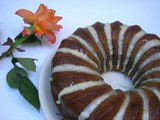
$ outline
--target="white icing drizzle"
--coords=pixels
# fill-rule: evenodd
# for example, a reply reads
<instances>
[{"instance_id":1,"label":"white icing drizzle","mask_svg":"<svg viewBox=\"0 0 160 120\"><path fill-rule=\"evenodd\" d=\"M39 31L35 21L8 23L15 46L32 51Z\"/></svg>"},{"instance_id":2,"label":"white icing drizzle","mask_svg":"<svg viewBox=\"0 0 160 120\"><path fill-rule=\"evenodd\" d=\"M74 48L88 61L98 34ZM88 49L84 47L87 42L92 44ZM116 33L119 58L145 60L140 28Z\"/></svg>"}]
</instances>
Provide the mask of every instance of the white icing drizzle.
<instances>
[{"instance_id":1,"label":"white icing drizzle","mask_svg":"<svg viewBox=\"0 0 160 120\"><path fill-rule=\"evenodd\" d=\"M152 78L148 79L142 82L141 85L142 83L153 82L160 82L160 78Z\"/></svg>"},{"instance_id":2,"label":"white icing drizzle","mask_svg":"<svg viewBox=\"0 0 160 120\"><path fill-rule=\"evenodd\" d=\"M143 101L143 111L142 120L149 120L149 100L146 93L141 89L135 89L135 92L136 90L141 97L142 97Z\"/></svg>"},{"instance_id":3,"label":"white icing drizzle","mask_svg":"<svg viewBox=\"0 0 160 120\"><path fill-rule=\"evenodd\" d=\"M137 63L138 61L145 52L151 48L156 46L160 46L160 41L156 39L152 39L154 40L148 41L140 48L140 49L136 55L136 56L132 65L131 69L129 71L130 74L131 72L130 71L132 71Z\"/></svg>"},{"instance_id":4,"label":"white icing drizzle","mask_svg":"<svg viewBox=\"0 0 160 120\"><path fill-rule=\"evenodd\" d=\"M52 70L52 73L59 72L80 72L92 74L100 76L100 75L97 71L93 70L92 69L85 66L79 66L71 64L61 64L63 65L59 65L55 66Z\"/></svg>"},{"instance_id":5,"label":"white icing drizzle","mask_svg":"<svg viewBox=\"0 0 160 120\"><path fill-rule=\"evenodd\" d=\"M80 37L75 35L71 35L70 37L74 38L86 47L96 58L99 62L100 64L100 60L98 56L91 45Z\"/></svg>"},{"instance_id":6,"label":"white icing drizzle","mask_svg":"<svg viewBox=\"0 0 160 120\"><path fill-rule=\"evenodd\" d=\"M110 58L109 60L110 70L113 68L113 63L112 61L113 57L112 59L113 51L112 39L111 34L111 27L109 23L106 23L104 27L104 29L106 36L109 50Z\"/></svg>"},{"instance_id":7,"label":"white icing drizzle","mask_svg":"<svg viewBox=\"0 0 160 120\"><path fill-rule=\"evenodd\" d=\"M91 26L87 26L87 28L90 32L94 39L94 40L96 43L103 56L104 60L104 72L106 72L106 63L107 57L104 49L98 37L98 35L95 29Z\"/></svg>"},{"instance_id":8,"label":"white icing drizzle","mask_svg":"<svg viewBox=\"0 0 160 120\"><path fill-rule=\"evenodd\" d=\"M60 48L60 50L59 48L57 52L66 53L68 53L80 58L86 61L87 61L93 65L97 68L98 68L97 64L85 54L82 52L77 51L79 50L75 50L68 48Z\"/></svg>"},{"instance_id":9,"label":"white icing drizzle","mask_svg":"<svg viewBox=\"0 0 160 120\"><path fill-rule=\"evenodd\" d=\"M120 26L121 30L119 34L118 45L118 58L117 69L119 69L121 61L121 57L123 48L122 45L123 47L124 35L124 34L128 28L128 26L123 24L124 25Z\"/></svg>"},{"instance_id":10,"label":"white icing drizzle","mask_svg":"<svg viewBox=\"0 0 160 120\"><path fill-rule=\"evenodd\" d=\"M68 87L64 88L58 95L57 105L58 104L60 104L61 103L60 98L64 95L72 93L80 90L84 90L88 88L90 88L96 86L102 85L105 84L104 81L88 81L90 82L85 82L72 85L72 84Z\"/></svg>"},{"instance_id":11,"label":"white icing drizzle","mask_svg":"<svg viewBox=\"0 0 160 120\"><path fill-rule=\"evenodd\" d=\"M139 79L135 82L134 86L136 86L143 77L151 73L158 71L160 71L160 67L154 67L156 68L152 68L147 71L141 75Z\"/></svg>"},{"instance_id":12,"label":"white icing drizzle","mask_svg":"<svg viewBox=\"0 0 160 120\"><path fill-rule=\"evenodd\" d=\"M125 99L122 105L121 106L121 107L118 112L113 119L114 120L123 120L124 115L129 103L130 99L130 96L127 91L125 94Z\"/></svg>"},{"instance_id":13,"label":"white icing drizzle","mask_svg":"<svg viewBox=\"0 0 160 120\"><path fill-rule=\"evenodd\" d=\"M138 69L132 78L132 80L134 80L142 69L147 65L152 62L156 60L160 59L160 53L157 53L153 55L148 58L143 62L142 63L139 67ZM130 75L132 71L131 70L128 74Z\"/></svg>"},{"instance_id":14,"label":"white icing drizzle","mask_svg":"<svg viewBox=\"0 0 160 120\"><path fill-rule=\"evenodd\" d=\"M126 66L129 60L130 56L133 51L134 47L136 43L145 33L144 31L138 31L140 32L136 33L132 39L128 49L126 53L126 57L124 63L123 64L123 68L122 72L124 72L126 68Z\"/></svg>"},{"instance_id":15,"label":"white icing drizzle","mask_svg":"<svg viewBox=\"0 0 160 120\"><path fill-rule=\"evenodd\" d=\"M158 98L160 102L160 94L159 90L155 89L157 88L147 86L143 86L140 88L145 88L151 91L158 97Z\"/></svg>"},{"instance_id":16,"label":"white icing drizzle","mask_svg":"<svg viewBox=\"0 0 160 120\"><path fill-rule=\"evenodd\" d=\"M109 92L105 94L104 94L101 96L93 100L84 110L84 111L81 112L78 118L78 120L84 120L89 117L94 110L106 99L111 96L118 93L117 92L117 91L114 90Z\"/></svg>"}]
</instances>

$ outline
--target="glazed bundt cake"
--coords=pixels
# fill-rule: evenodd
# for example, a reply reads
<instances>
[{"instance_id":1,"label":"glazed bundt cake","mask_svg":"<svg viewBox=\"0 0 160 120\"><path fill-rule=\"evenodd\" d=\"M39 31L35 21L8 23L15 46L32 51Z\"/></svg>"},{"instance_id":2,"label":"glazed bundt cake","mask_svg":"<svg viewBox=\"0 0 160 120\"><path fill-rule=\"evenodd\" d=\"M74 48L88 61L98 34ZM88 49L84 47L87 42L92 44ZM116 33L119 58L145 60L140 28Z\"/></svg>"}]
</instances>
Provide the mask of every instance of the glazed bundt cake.
<instances>
[{"instance_id":1,"label":"glazed bundt cake","mask_svg":"<svg viewBox=\"0 0 160 120\"><path fill-rule=\"evenodd\" d=\"M79 28L70 36L62 41L58 50L52 61L52 75L51 88L54 99L59 109L63 115L66 120L85 120L83 119L90 120L160 120L160 38L153 34L149 34L144 31L137 25L132 26L128 26L119 22L109 23L105 24L98 22L85 28ZM131 80L134 86L134 89L123 91L119 89L114 89L103 80L102 75L108 71L118 71L130 77Z\"/></svg>"}]
</instances>

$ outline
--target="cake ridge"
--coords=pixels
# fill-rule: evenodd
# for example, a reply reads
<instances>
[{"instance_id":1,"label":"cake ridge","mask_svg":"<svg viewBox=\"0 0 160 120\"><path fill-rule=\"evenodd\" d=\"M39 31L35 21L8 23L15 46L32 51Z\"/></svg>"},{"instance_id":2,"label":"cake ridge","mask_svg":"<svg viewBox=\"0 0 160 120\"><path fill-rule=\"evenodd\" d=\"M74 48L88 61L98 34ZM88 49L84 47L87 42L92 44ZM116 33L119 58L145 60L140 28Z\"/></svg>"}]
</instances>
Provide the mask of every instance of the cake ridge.
<instances>
[{"instance_id":1,"label":"cake ridge","mask_svg":"<svg viewBox=\"0 0 160 120\"><path fill-rule=\"evenodd\" d=\"M123 47L122 48L124 38L124 34L128 28L128 26L123 24L121 27L120 25L121 29L121 30L119 34L119 38L118 43L119 41L118 46L119 44L118 49L119 54L118 58L117 69L119 69L121 60L122 51Z\"/></svg>"},{"instance_id":2,"label":"cake ridge","mask_svg":"<svg viewBox=\"0 0 160 120\"><path fill-rule=\"evenodd\" d=\"M85 66L78 66L71 64L61 64L63 65L58 65L56 66L52 69L52 73L57 72L65 72L70 71L83 72L97 75L100 75L98 72L91 69Z\"/></svg>"},{"instance_id":3,"label":"cake ridge","mask_svg":"<svg viewBox=\"0 0 160 120\"><path fill-rule=\"evenodd\" d=\"M69 48L60 48L60 50L59 48L57 52L68 53L72 54L73 55L81 58L85 60L86 61L87 61L92 64L97 68L98 68L98 65L91 59L85 54L82 52L84 51L80 52L78 50L74 50Z\"/></svg>"},{"instance_id":4,"label":"cake ridge","mask_svg":"<svg viewBox=\"0 0 160 120\"><path fill-rule=\"evenodd\" d=\"M127 91L125 94L125 99L121 107L118 112L113 119L114 120L123 120L124 113L125 113L130 100L130 97Z\"/></svg>"},{"instance_id":5,"label":"cake ridge","mask_svg":"<svg viewBox=\"0 0 160 120\"><path fill-rule=\"evenodd\" d=\"M149 101L146 93L141 89L135 89L135 91L137 91L141 96L143 100L144 105L143 106L143 111L142 120L148 120L149 118Z\"/></svg>"},{"instance_id":6,"label":"cake ridge","mask_svg":"<svg viewBox=\"0 0 160 120\"><path fill-rule=\"evenodd\" d=\"M154 78L150 78L144 81L141 82L143 83L150 82L154 81L152 82L160 82L160 78L156 78L152 79Z\"/></svg>"},{"instance_id":7,"label":"cake ridge","mask_svg":"<svg viewBox=\"0 0 160 120\"><path fill-rule=\"evenodd\" d=\"M100 60L96 53L89 43L84 40L78 36L74 35L69 36L72 37L79 41L80 43L87 47L87 48L91 53L92 51L92 54L96 57L100 64Z\"/></svg>"},{"instance_id":8,"label":"cake ridge","mask_svg":"<svg viewBox=\"0 0 160 120\"><path fill-rule=\"evenodd\" d=\"M87 28L93 37L95 41L95 42L97 45L103 56L104 60L105 62L107 58L107 57L105 53L105 51L102 46L98 37L96 30L91 26L87 26ZM104 72L106 72L106 65L104 61Z\"/></svg>"},{"instance_id":9,"label":"cake ridge","mask_svg":"<svg viewBox=\"0 0 160 120\"><path fill-rule=\"evenodd\" d=\"M158 39L154 39L150 41L147 41L140 49L135 58L131 68L129 72L130 73L134 68L136 64L140 58L145 52L151 48L152 48L156 46L160 46L160 41Z\"/></svg>"},{"instance_id":10,"label":"cake ridge","mask_svg":"<svg viewBox=\"0 0 160 120\"><path fill-rule=\"evenodd\" d=\"M157 54L153 54L151 57L147 58L147 60L143 62L142 63L139 67L138 71L136 72L132 78L132 80L134 80L142 69L148 64L156 60L160 59L160 53L155 53ZM130 73L131 73L131 72L130 71ZM129 73L129 75L130 75L130 74Z\"/></svg>"},{"instance_id":11,"label":"cake ridge","mask_svg":"<svg viewBox=\"0 0 160 120\"><path fill-rule=\"evenodd\" d=\"M113 67L112 59L113 49L112 42L111 31L111 27L109 23L106 23L104 27L105 32L107 40L106 40L109 46L110 60L109 59L110 71Z\"/></svg>"},{"instance_id":12,"label":"cake ridge","mask_svg":"<svg viewBox=\"0 0 160 120\"><path fill-rule=\"evenodd\" d=\"M158 98L160 102L160 94L159 90L155 89L157 88L147 86L143 86L140 88L144 88L147 89L151 91L158 97Z\"/></svg>"},{"instance_id":13,"label":"cake ridge","mask_svg":"<svg viewBox=\"0 0 160 120\"><path fill-rule=\"evenodd\" d=\"M127 64L128 64L129 59L131 54L133 51L133 49L136 43L145 33L142 29L141 31L140 31L134 35L134 36L131 41L131 42L127 51L126 57L123 65L123 69L122 72L124 72Z\"/></svg>"},{"instance_id":14,"label":"cake ridge","mask_svg":"<svg viewBox=\"0 0 160 120\"><path fill-rule=\"evenodd\" d=\"M70 86L63 89L58 95L57 105L58 104L60 104L60 98L64 95L72 93L80 90L84 90L88 88L101 85L106 84L102 81L101 80L97 81L91 81L75 84L74 85L70 84Z\"/></svg>"},{"instance_id":15,"label":"cake ridge","mask_svg":"<svg viewBox=\"0 0 160 120\"><path fill-rule=\"evenodd\" d=\"M143 77L151 73L158 71L160 71L160 67L154 67L156 68L151 68L151 69L147 71L143 74L141 76L137 81L133 81L135 82L134 86L136 86Z\"/></svg>"},{"instance_id":16,"label":"cake ridge","mask_svg":"<svg viewBox=\"0 0 160 120\"><path fill-rule=\"evenodd\" d=\"M85 108L83 112L81 112L78 118L80 120L84 120L90 116L90 114L95 110L93 109L97 109L96 108L100 103L101 105L101 101L102 102L106 99L110 97L112 95L118 94L117 93L117 91L115 90L113 90L99 97L94 100Z\"/></svg>"}]
</instances>

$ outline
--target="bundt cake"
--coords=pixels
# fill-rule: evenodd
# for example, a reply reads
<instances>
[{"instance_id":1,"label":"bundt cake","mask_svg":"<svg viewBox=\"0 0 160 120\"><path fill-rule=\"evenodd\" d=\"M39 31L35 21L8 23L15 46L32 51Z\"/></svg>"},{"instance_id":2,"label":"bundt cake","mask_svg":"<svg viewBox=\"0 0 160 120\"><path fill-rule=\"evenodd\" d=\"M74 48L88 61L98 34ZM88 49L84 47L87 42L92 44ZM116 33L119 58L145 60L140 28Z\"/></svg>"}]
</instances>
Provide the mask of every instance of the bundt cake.
<instances>
[{"instance_id":1,"label":"bundt cake","mask_svg":"<svg viewBox=\"0 0 160 120\"><path fill-rule=\"evenodd\" d=\"M117 21L110 24L108 23L104 24L99 22L85 28L79 28L70 36L62 41L58 50L52 61L52 71L51 90L54 97L54 100L63 116L67 120L114 120L160 120L160 38L153 34L149 34L136 25L132 26L128 26ZM108 71L118 71L130 77L131 80L134 86L134 89L123 91L119 89L114 89L103 80L102 75Z\"/></svg>"}]
</instances>

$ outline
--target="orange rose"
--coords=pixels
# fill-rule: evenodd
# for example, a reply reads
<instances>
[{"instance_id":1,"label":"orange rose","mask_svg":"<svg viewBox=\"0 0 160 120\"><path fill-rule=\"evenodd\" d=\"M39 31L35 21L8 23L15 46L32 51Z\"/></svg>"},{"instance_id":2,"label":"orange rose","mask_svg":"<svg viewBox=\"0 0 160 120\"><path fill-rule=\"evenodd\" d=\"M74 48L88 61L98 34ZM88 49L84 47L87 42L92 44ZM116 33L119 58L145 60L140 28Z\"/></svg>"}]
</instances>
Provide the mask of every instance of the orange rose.
<instances>
[{"instance_id":1,"label":"orange rose","mask_svg":"<svg viewBox=\"0 0 160 120\"><path fill-rule=\"evenodd\" d=\"M61 20L63 18L59 16L55 16L55 12L57 11L50 9L48 9L44 4L40 4L39 8L38 9L34 14L30 11L29 10L21 9L16 12L16 14L22 17L23 19L24 17L24 22L31 25L31 27L25 27L22 33L24 35L30 35L34 33L39 36L45 35L49 42L50 41L51 43L55 43L56 40L55 33L61 29L62 27L62 26L57 24L57 22Z\"/></svg>"}]
</instances>

